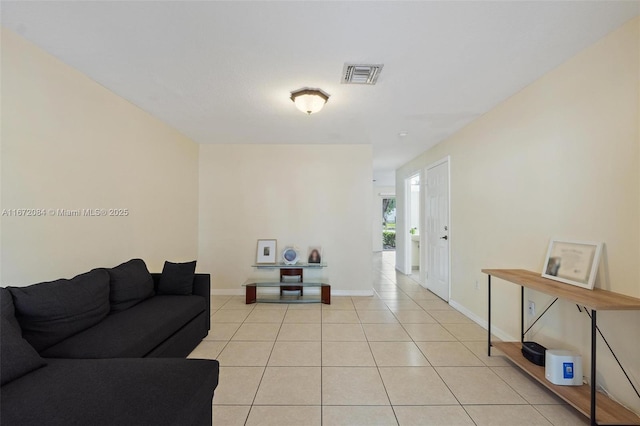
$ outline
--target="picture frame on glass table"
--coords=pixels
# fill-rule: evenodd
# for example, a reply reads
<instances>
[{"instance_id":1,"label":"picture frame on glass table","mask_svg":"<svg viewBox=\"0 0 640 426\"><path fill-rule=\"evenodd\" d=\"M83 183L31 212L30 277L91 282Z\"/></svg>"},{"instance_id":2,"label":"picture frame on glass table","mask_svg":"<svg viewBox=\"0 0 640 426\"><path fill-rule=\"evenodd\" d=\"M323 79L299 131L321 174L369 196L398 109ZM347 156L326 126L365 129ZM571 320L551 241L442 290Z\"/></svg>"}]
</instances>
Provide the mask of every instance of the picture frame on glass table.
<instances>
[{"instance_id":1,"label":"picture frame on glass table","mask_svg":"<svg viewBox=\"0 0 640 426\"><path fill-rule=\"evenodd\" d=\"M275 264L277 256L277 240L273 239L259 239L257 242L256 264Z\"/></svg>"},{"instance_id":2,"label":"picture frame on glass table","mask_svg":"<svg viewBox=\"0 0 640 426\"><path fill-rule=\"evenodd\" d=\"M322 264L322 255L323 257L322 248L319 246L310 246L308 252L308 261L307 263L311 265L318 265Z\"/></svg>"},{"instance_id":3,"label":"picture frame on glass table","mask_svg":"<svg viewBox=\"0 0 640 426\"><path fill-rule=\"evenodd\" d=\"M592 290L594 286L600 259L603 244L599 242L592 242L552 239L549 245L542 273L542 277Z\"/></svg>"}]
</instances>

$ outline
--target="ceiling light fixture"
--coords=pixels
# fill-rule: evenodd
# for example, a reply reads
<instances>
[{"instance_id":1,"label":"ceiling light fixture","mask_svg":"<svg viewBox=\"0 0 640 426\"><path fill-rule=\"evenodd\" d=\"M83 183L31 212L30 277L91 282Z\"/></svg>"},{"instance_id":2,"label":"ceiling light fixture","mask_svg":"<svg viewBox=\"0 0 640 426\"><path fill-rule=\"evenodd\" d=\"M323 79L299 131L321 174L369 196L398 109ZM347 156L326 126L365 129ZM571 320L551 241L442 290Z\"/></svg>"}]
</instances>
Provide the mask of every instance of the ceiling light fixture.
<instances>
[{"instance_id":1,"label":"ceiling light fixture","mask_svg":"<svg viewBox=\"0 0 640 426\"><path fill-rule=\"evenodd\" d=\"M319 89L304 88L291 92L290 98L299 110L309 115L320 111L328 100L330 95L327 94Z\"/></svg>"}]
</instances>

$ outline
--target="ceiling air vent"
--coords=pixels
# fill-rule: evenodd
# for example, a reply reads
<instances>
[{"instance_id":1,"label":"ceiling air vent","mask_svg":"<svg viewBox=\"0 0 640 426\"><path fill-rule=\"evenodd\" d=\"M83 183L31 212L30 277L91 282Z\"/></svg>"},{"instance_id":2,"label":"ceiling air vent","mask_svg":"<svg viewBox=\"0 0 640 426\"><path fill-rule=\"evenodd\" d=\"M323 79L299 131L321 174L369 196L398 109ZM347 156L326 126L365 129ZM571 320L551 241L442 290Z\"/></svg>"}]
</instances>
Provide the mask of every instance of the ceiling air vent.
<instances>
[{"instance_id":1,"label":"ceiling air vent","mask_svg":"<svg viewBox=\"0 0 640 426\"><path fill-rule=\"evenodd\" d=\"M383 67L383 64L351 64L345 63L343 70L342 79L342 84L365 84L372 85L376 84L379 75Z\"/></svg>"}]
</instances>

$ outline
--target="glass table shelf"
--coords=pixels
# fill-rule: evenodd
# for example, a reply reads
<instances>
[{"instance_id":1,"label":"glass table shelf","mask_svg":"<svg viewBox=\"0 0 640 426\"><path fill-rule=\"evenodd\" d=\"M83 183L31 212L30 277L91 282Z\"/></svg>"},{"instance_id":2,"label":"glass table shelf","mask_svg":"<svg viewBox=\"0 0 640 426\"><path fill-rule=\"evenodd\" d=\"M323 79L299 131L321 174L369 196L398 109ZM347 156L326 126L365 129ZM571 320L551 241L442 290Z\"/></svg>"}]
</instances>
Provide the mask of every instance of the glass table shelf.
<instances>
[{"instance_id":1,"label":"glass table shelf","mask_svg":"<svg viewBox=\"0 0 640 426\"><path fill-rule=\"evenodd\" d=\"M320 303L330 304L330 294L331 288L327 280L311 280L303 282L278 282L267 279L250 279L242 285L245 287L246 299L246 304L250 304L258 302L265 303ZM291 287L300 288L320 288L320 297L314 296L303 296L300 290L300 295L292 296L283 293L288 292ZM259 287L280 288L280 294L261 295L260 299L258 299L257 290Z\"/></svg>"},{"instance_id":2,"label":"glass table shelf","mask_svg":"<svg viewBox=\"0 0 640 426\"><path fill-rule=\"evenodd\" d=\"M270 269L274 268L285 269L319 269L327 267L327 263L313 264L299 262L295 264L286 264L282 262L271 264L253 264L252 267L260 269Z\"/></svg>"}]
</instances>

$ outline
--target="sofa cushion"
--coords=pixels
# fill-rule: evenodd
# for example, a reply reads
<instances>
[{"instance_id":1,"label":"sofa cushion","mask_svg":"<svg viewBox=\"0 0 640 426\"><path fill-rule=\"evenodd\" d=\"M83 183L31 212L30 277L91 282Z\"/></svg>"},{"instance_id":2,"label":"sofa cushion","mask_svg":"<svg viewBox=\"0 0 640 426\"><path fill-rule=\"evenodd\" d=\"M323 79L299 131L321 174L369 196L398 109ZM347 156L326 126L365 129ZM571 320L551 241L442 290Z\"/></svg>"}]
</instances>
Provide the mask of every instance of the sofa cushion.
<instances>
[{"instance_id":1,"label":"sofa cushion","mask_svg":"<svg viewBox=\"0 0 640 426\"><path fill-rule=\"evenodd\" d=\"M154 359L69 360L49 360L49 365L4 386L0 395L1 412L0 423L4 425L45 425L49 426L90 425L131 425L142 426L189 425L198 424L198 416L204 408L210 410L214 390L218 384L219 364L213 360ZM212 424L210 415L206 424Z\"/></svg>"},{"instance_id":2,"label":"sofa cushion","mask_svg":"<svg viewBox=\"0 0 640 426\"><path fill-rule=\"evenodd\" d=\"M188 295L192 294L194 277L195 275L196 261L181 263L174 263L165 261L158 286L158 294L179 295Z\"/></svg>"},{"instance_id":3,"label":"sofa cushion","mask_svg":"<svg viewBox=\"0 0 640 426\"><path fill-rule=\"evenodd\" d=\"M12 296L8 289L4 288L0 288L0 385L3 385L28 373L46 364L45 360L41 358L35 349L22 336L22 332L15 316L15 310Z\"/></svg>"},{"instance_id":4,"label":"sofa cushion","mask_svg":"<svg viewBox=\"0 0 640 426\"><path fill-rule=\"evenodd\" d=\"M155 296L125 311L112 313L101 322L93 327L71 337L44 351L42 355L49 358L106 358L143 357L186 324L205 310L206 303L202 296Z\"/></svg>"},{"instance_id":5,"label":"sofa cushion","mask_svg":"<svg viewBox=\"0 0 640 426\"><path fill-rule=\"evenodd\" d=\"M7 383L19 378L32 371L46 365L46 363L29 343L22 338L20 329L16 327L4 315L0 317L0 385L4 386Z\"/></svg>"},{"instance_id":6,"label":"sofa cushion","mask_svg":"<svg viewBox=\"0 0 640 426\"><path fill-rule=\"evenodd\" d=\"M4 288L0 288L0 381L2 385L29 372L46 364L32 346L22 338L22 332L15 316L15 310L12 296L8 289Z\"/></svg>"},{"instance_id":7,"label":"sofa cushion","mask_svg":"<svg viewBox=\"0 0 640 426\"><path fill-rule=\"evenodd\" d=\"M15 309L12 296L9 290L5 288L0 288L0 316L7 319L14 327L20 329L19 323L15 317Z\"/></svg>"},{"instance_id":8,"label":"sofa cushion","mask_svg":"<svg viewBox=\"0 0 640 426\"><path fill-rule=\"evenodd\" d=\"M95 269L70 279L60 279L55 281L36 284L25 287L9 287L15 307L16 317L21 328L23 337L39 352L61 341L98 323L109 314L109 275L105 269Z\"/></svg>"},{"instance_id":9,"label":"sofa cushion","mask_svg":"<svg viewBox=\"0 0 640 426\"><path fill-rule=\"evenodd\" d=\"M142 259L133 259L108 270L110 277L110 295L111 311L115 312L125 310L154 295L154 286L152 277Z\"/></svg>"}]
</instances>

